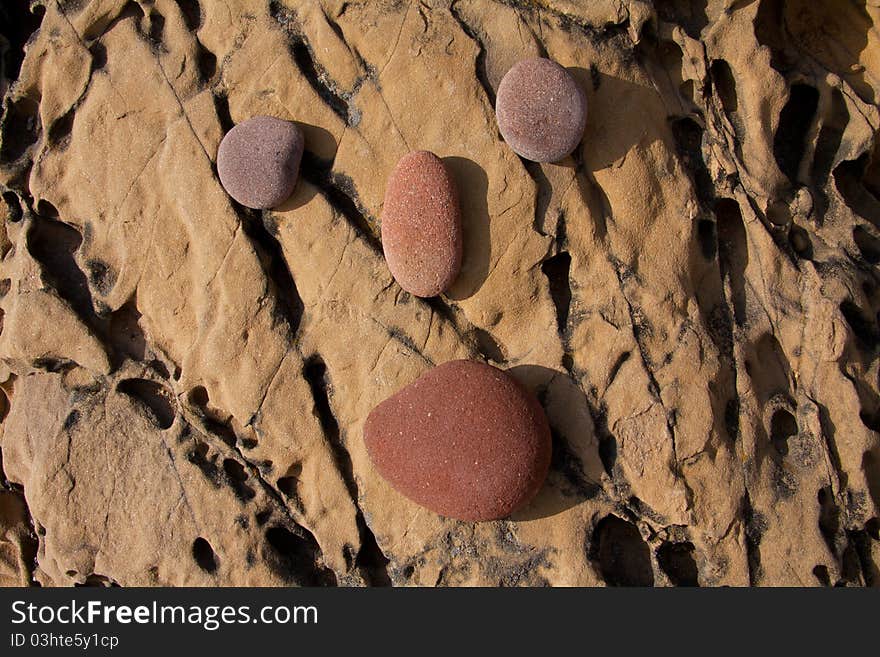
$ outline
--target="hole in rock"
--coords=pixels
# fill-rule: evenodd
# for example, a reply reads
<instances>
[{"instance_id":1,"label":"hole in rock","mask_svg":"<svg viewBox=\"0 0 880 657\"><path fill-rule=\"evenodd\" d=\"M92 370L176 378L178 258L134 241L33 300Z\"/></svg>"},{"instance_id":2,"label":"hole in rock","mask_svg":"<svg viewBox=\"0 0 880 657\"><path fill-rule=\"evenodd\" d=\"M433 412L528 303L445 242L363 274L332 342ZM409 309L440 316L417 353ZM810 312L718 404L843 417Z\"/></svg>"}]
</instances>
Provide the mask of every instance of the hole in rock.
<instances>
[{"instance_id":1,"label":"hole in rock","mask_svg":"<svg viewBox=\"0 0 880 657\"><path fill-rule=\"evenodd\" d=\"M285 475L277 480L276 485L279 490L288 498L292 498L297 496L297 487L302 471L302 464L296 463L290 467Z\"/></svg>"},{"instance_id":2,"label":"hole in rock","mask_svg":"<svg viewBox=\"0 0 880 657\"><path fill-rule=\"evenodd\" d=\"M8 209L7 219L11 222L16 223L22 219L23 213L20 200L17 194L11 191L7 191L2 193L2 199L6 202Z\"/></svg>"},{"instance_id":3,"label":"hole in rock","mask_svg":"<svg viewBox=\"0 0 880 657\"><path fill-rule=\"evenodd\" d=\"M774 136L773 151L776 162L782 172L793 182L797 181L799 168L804 155L806 143L806 137L813 123L819 99L819 92L811 86L803 84L794 84L791 88L789 99L780 114L778 127Z\"/></svg>"},{"instance_id":4,"label":"hole in rock","mask_svg":"<svg viewBox=\"0 0 880 657\"><path fill-rule=\"evenodd\" d=\"M853 230L853 239L863 258L872 265L880 262L880 238L873 235L863 226L856 226Z\"/></svg>"},{"instance_id":5,"label":"hole in rock","mask_svg":"<svg viewBox=\"0 0 880 657\"><path fill-rule=\"evenodd\" d=\"M813 251L812 242L807 231L802 227L792 224L789 234L789 243L796 254L800 257L807 260L811 260L813 256Z\"/></svg>"},{"instance_id":6,"label":"hole in rock","mask_svg":"<svg viewBox=\"0 0 880 657\"><path fill-rule=\"evenodd\" d=\"M201 537L197 537L193 543L192 550L193 557L199 567L207 573L215 573L218 567L216 556L211 546L207 540Z\"/></svg>"},{"instance_id":7,"label":"hole in rock","mask_svg":"<svg viewBox=\"0 0 880 657\"><path fill-rule=\"evenodd\" d=\"M332 572L321 569L316 562L318 550L313 538L309 540L299 536L282 526L273 526L268 529L265 534L267 542L271 550L271 563L280 574L305 586L318 585L335 585L335 579Z\"/></svg>"},{"instance_id":8,"label":"hole in rock","mask_svg":"<svg viewBox=\"0 0 880 657\"><path fill-rule=\"evenodd\" d=\"M829 573L827 567L823 565L818 565L813 568L813 574L823 587L831 587L831 582Z\"/></svg>"},{"instance_id":9,"label":"hole in rock","mask_svg":"<svg viewBox=\"0 0 880 657\"><path fill-rule=\"evenodd\" d=\"M548 279L551 297L556 308L557 326L560 334L565 334L572 296L570 284L570 273L571 257L569 253L563 251L544 261L541 266L542 271Z\"/></svg>"},{"instance_id":10,"label":"hole in rock","mask_svg":"<svg viewBox=\"0 0 880 657\"><path fill-rule=\"evenodd\" d=\"M21 158L38 139L41 129L38 103L32 99L26 97L8 102L3 123L0 127L0 133L3 137L0 141L0 162L11 163Z\"/></svg>"},{"instance_id":11,"label":"hole in rock","mask_svg":"<svg viewBox=\"0 0 880 657\"><path fill-rule=\"evenodd\" d=\"M223 468L229 482L238 498L244 501L249 501L255 497L254 489L244 483L248 479L248 475L243 465L234 459L226 458L223 462Z\"/></svg>"},{"instance_id":12,"label":"hole in rock","mask_svg":"<svg viewBox=\"0 0 880 657\"><path fill-rule=\"evenodd\" d=\"M880 341L880 337L876 327L872 321L865 317L861 309L852 302L848 300L844 300L840 305L840 309L844 318L856 337L863 345L869 349L874 349Z\"/></svg>"},{"instance_id":13,"label":"hole in rock","mask_svg":"<svg viewBox=\"0 0 880 657\"><path fill-rule=\"evenodd\" d=\"M683 117L671 121L671 127L676 146L676 150L686 169L690 172L693 179L698 199L708 206L712 201L715 191L711 175L704 160L702 148L703 142L703 128L690 117Z\"/></svg>"},{"instance_id":14,"label":"hole in rock","mask_svg":"<svg viewBox=\"0 0 880 657\"><path fill-rule=\"evenodd\" d=\"M181 11L187 29L191 31L196 31L202 24L202 12L200 3L196 0L175 0Z\"/></svg>"},{"instance_id":15,"label":"hole in rock","mask_svg":"<svg viewBox=\"0 0 880 657\"><path fill-rule=\"evenodd\" d=\"M798 434L798 426L795 418L787 409L778 409L773 415L771 421L770 436L772 444L778 453L784 456L788 454L788 438Z\"/></svg>"},{"instance_id":16,"label":"hole in rock","mask_svg":"<svg viewBox=\"0 0 880 657\"><path fill-rule=\"evenodd\" d=\"M209 401L209 397L206 388L200 385L194 387L189 394L189 400L191 404L200 407L206 407Z\"/></svg>"},{"instance_id":17,"label":"hole in rock","mask_svg":"<svg viewBox=\"0 0 880 657\"><path fill-rule=\"evenodd\" d=\"M716 225L714 221L702 219L697 222L697 236L700 246L702 256L709 261L713 260L715 256L717 244Z\"/></svg>"},{"instance_id":18,"label":"hole in rock","mask_svg":"<svg viewBox=\"0 0 880 657\"><path fill-rule=\"evenodd\" d=\"M169 429L174 422L175 412L172 402L173 395L157 382L141 379L127 379L120 382L117 387L118 391L129 396L148 411L160 429Z\"/></svg>"},{"instance_id":19,"label":"hole in rock","mask_svg":"<svg viewBox=\"0 0 880 657\"><path fill-rule=\"evenodd\" d=\"M597 524L593 537L592 554L593 558L598 561L602 577L609 586L653 586L654 582L649 549L635 525L613 515L608 515Z\"/></svg>"},{"instance_id":20,"label":"hole in rock","mask_svg":"<svg viewBox=\"0 0 880 657\"><path fill-rule=\"evenodd\" d=\"M693 587L698 586L698 572L694 556L694 545L690 542L673 543L665 541L658 550L657 555L659 566L675 586Z\"/></svg>"}]
</instances>

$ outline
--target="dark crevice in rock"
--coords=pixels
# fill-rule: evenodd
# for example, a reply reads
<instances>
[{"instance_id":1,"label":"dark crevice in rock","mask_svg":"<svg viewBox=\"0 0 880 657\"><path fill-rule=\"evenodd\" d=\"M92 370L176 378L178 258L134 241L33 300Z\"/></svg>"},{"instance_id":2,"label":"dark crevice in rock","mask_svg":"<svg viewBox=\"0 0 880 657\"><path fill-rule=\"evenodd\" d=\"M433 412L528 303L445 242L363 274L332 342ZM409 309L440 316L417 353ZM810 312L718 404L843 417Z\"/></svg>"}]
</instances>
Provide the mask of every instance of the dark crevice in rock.
<instances>
[{"instance_id":1,"label":"dark crevice in rock","mask_svg":"<svg viewBox=\"0 0 880 657\"><path fill-rule=\"evenodd\" d=\"M354 565L358 567L366 582L371 585L387 586L391 584L387 569L388 560L379 547L375 537L367 523L359 502L359 492L350 455L344 443L337 420L330 404L331 388L326 366L319 354L306 359L303 374L311 389L316 414L333 453L338 469L356 509L356 520L359 532L361 545L356 556Z\"/></svg>"},{"instance_id":2,"label":"dark crevice in rock","mask_svg":"<svg viewBox=\"0 0 880 657\"><path fill-rule=\"evenodd\" d=\"M858 225L853 230L853 239L862 257L868 264L873 265L880 263L880 237L874 234L873 231L862 225Z\"/></svg>"},{"instance_id":3,"label":"dark crevice in rock","mask_svg":"<svg viewBox=\"0 0 880 657\"><path fill-rule=\"evenodd\" d=\"M547 233L543 229L546 219L546 215L552 195L552 186L544 173L540 163L533 162L520 158L524 168L535 184L536 192L535 205L535 209L533 221L533 229L544 237Z\"/></svg>"},{"instance_id":4,"label":"dark crevice in rock","mask_svg":"<svg viewBox=\"0 0 880 657\"><path fill-rule=\"evenodd\" d=\"M360 202L353 181L347 175L332 171L332 163L321 160L308 151L304 151L300 173L308 182L317 187L335 212L347 220L359 237L365 241L377 255L382 253L382 247L379 238L378 221L370 215Z\"/></svg>"},{"instance_id":5,"label":"dark crevice in rock","mask_svg":"<svg viewBox=\"0 0 880 657\"><path fill-rule=\"evenodd\" d=\"M835 186L849 208L858 215L880 229L880 199L869 190L864 181L870 158L869 154L865 153L857 159L840 163L833 171Z\"/></svg>"},{"instance_id":6,"label":"dark crevice in rock","mask_svg":"<svg viewBox=\"0 0 880 657\"><path fill-rule=\"evenodd\" d=\"M874 562L872 556L872 551L870 543L871 539L865 530L849 530L846 532L851 549L856 553L861 571L862 578L865 586L870 587L875 587L880 586L880 565Z\"/></svg>"},{"instance_id":7,"label":"dark crevice in rock","mask_svg":"<svg viewBox=\"0 0 880 657\"><path fill-rule=\"evenodd\" d=\"M562 481L561 491L569 497L574 497L581 501L595 498L601 491L601 486L589 480L585 472L582 460L572 449L565 437L557 430L551 427L552 441L552 447L550 471L560 474Z\"/></svg>"},{"instance_id":8,"label":"dark crevice in rock","mask_svg":"<svg viewBox=\"0 0 880 657\"><path fill-rule=\"evenodd\" d=\"M606 384L606 390L614 382L620 369L629 359L632 353L628 351L621 353L609 372Z\"/></svg>"},{"instance_id":9,"label":"dark crevice in rock","mask_svg":"<svg viewBox=\"0 0 880 657\"><path fill-rule=\"evenodd\" d=\"M217 559L214 551L209 542L201 537L197 537L193 543L192 552L193 558L198 566L204 571L210 574L214 574L217 570L218 566Z\"/></svg>"},{"instance_id":10,"label":"dark crevice in rock","mask_svg":"<svg viewBox=\"0 0 880 657\"><path fill-rule=\"evenodd\" d=\"M714 221L707 219L700 219L696 221L696 230L697 240L699 244L701 254L705 260L710 261L714 260L717 250L717 234L716 225Z\"/></svg>"},{"instance_id":11,"label":"dark crevice in rock","mask_svg":"<svg viewBox=\"0 0 880 657\"><path fill-rule=\"evenodd\" d=\"M560 335L565 336L568 331L568 320L572 296L570 281L571 256L568 252L562 251L544 261L541 266L542 271L548 280L550 294L556 309L557 327Z\"/></svg>"},{"instance_id":12,"label":"dark crevice in rock","mask_svg":"<svg viewBox=\"0 0 880 657\"><path fill-rule=\"evenodd\" d=\"M745 531L746 554L750 586L754 586L761 580L763 573L761 563L760 544L763 534L766 529L766 522L762 515L756 512L752 505L749 493L745 492L741 505L741 513Z\"/></svg>"},{"instance_id":13,"label":"dark crevice in rock","mask_svg":"<svg viewBox=\"0 0 880 657\"><path fill-rule=\"evenodd\" d=\"M840 305L840 310L844 318L863 349L873 352L880 343L880 334L876 325L856 304L849 300L844 300Z\"/></svg>"},{"instance_id":14,"label":"dark crevice in rock","mask_svg":"<svg viewBox=\"0 0 880 657\"><path fill-rule=\"evenodd\" d=\"M342 92L326 70L316 59L314 51L305 37L295 12L275 0L270 0L269 5L269 14L286 35L290 52L296 65L306 80L319 97L350 127L357 126L360 121L360 113L352 101L353 93Z\"/></svg>"},{"instance_id":15,"label":"dark crevice in rock","mask_svg":"<svg viewBox=\"0 0 880 657\"><path fill-rule=\"evenodd\" d=\"M703 28L708 25L707 9L707 0L660 0L655 3L658 15L663 21L680 25L690 38L699 40Z\"/></svg>"},{"instance_id":16,"label":"dark crevice in rock","mask_svg":"<svg viewBox=\"0 0 880 657\"><path fill-rule=\"evenodd\" d=\"M831 485L822 488L818 491L817 498L820 507L818 523L820 532L827 545L830 552L840 563L843 571L845 567L844 560L848 541L841 522L841 510L837 503ZM855 574L856 578L859 574L850 572L844 574L844 580L851 580Z\"/></svg>"},{"instance_id":17,"label":"dark crevice in rock","mask_svg":"<svg viewBox=\"0 0 880 657\"><path fill-rule=\"evenodd\" d=\"M746 277L745 272L749 256L746 230L738 203L732 199L720 198L714 206L718 236L718 246L720 270L722 278L727 280L730 287L731 299L734 320L738 326L742 326L746 319L746 298L745 289Z\"/></svg>"},{"instance_id":18,"label":"dark crevice in rock","mask_svg":"<svg viewBox=\"0 0 880 657\"><path fill-rule=\"evenodd\" d=\"M229 132L235 125L231 117L228 98L224 93L214 93L213 98L215 108L221 128L224 134Z\"/></svg>"},{"instance_id":19,"label":"dark crevice in rock","mask_svg":"<svg viewBox=\"0 0 880 657\"><path fill-rule=\"evenodd\" d=\"M174 398L172 393L159 383L144 379L124 379L117 386L117 391L128 396L136 402L143 408L147 410L150 417L158 427L163 430L170 428L174 422L176 411L172 401Z\"/></svg>"},{"instance_id":20,"label":"dark crevice in rock","mask_svg":"<svg viewBox=\"0 0 880 657\"><path fill-rule=\"evenodd\" d=\"M44 214L30 213L30 224L27 235L27 246L31 256L41 265L43 282L68 303L78 317L95 335L103 336L105 332L104 320L96 313L91 292L86 274L81 270L74 255L82 244L82 236L76 228L56 219L48 219L42 214L58 215L43 199L38 207Z\"/></svg>"},{"instance_id":21,"label":"dark crevice in rock","mask_svg":"<svg viewBox=\"0 0 880 657\"><path fill-rule=\"evenodd\" d=\"M835 159L842 143L844 133L850 118L846 102L840 90L835 88L831 90L831 101L829 115L823 118L822 125L817 138L810 172L811 184L814 200L813 212L818 223L821 224L828 208L828 200L826 191L826 185L831 173Z\"/></svg>"},{"instance_id":22,"label":"dark crevice in rock","mask_svg":"<svg viewBox=\"0 0 880 657\"><path fill-rule=\"evenodd\" d=\"M179 7L185 24L188 30L195 32L201 27L203 20L201 6L198 0L175 0Z\"/></svg>"},{"instance_id":23,"label":"dark crevice in rock","mask_svg":"<svg viewBox=\"0 0 880 657\"><path fill-rule=\"evenodd\" d=\"M775 450L782 456L787 456L789 451L788 446L788 439L797 435L798 431L798 426L794 416L786 409L781 408L776 410L771 419L770 432L770 440Z\"/></svg>"},{"instance_id":24,"label":"dark crevice in rock","mask_svg":"<svg viewBox=\"0 0 880 657\"><path fill-rule=\"evenodd\" d=\"M656 553L659 566L675 586L690 587L699 586L698 577L698 571L694 557L695 546L690 542L664 542Z\"/></svg>"},{"instance_id":25,"label":"dark crevice in rock","mask_svg":"<svg viewBox=\"0 0 880 657\"><path fill-rule=\"evenodd\" d=\"M301 586L336 586L336 578L332 571L319 566L320 550L313 536L297 526L295 531L281 524L269 527L265 532L266 546L264 556L268 565L280 576Z\"/></svg>"},{"instance_id":26,"label":"dark crevice in rock","mask_svg":"<svg viewBox=\"0 0 880 657\"><path fill-rule=\"evenodd\" d=\"M64 150L69 144L75 116L75 107L69 110L62 116L54 121L49 128L48 135L48 139L50 144L59 150Z\"/></svg>"},{"instance_id":27,"label":"dark crevice in rock","mask_svg":"<svg viewBox=\"0 0 880 657\"><path fill-rule=\"evenodd\" d=\"M789 99L780 114L778 126L773 140L773 151L776 162L780 169L793 183L797 182L801 162L803 158L806 145L806 137L814 121L819 99L819 92L813 87L806 84L793 84L790 90Z\"/></svg>"},{"instance_id":28,"label":"dark crevice in rock","mask_svg":"<svg viewBox=\"0 0 880 657\"><path fill-rule=\"evenodd\" d=\"M635 525L614 515L608 515L597 524L593 532L590 550L590 558L597 563L603 580L610 586L654 586L654 578L649 549Z\"/></svg>"},{"instance_id":29,"label":"dark crevice in rock","mask_svg":"<svg viewBox=\"0 0 880 657\"><path fill-rule=\"evenodd\" d=\"M271 212L260 213L246 209L230 199L236 210L240 220L242 229L254 247L267 278L271 292L275 295L276 311L289 330L289 335L291 339L297 334L304 310L304 305L297 290L294 279L287 264L282 247L274 233L274 226L271 221Z\"/></svg>"},{"instance_id":30,"label":"dark crevice in rock","mask_svg":"<svg viewBox=\"0 0 880 657\"><path fill-rule=\"evenodd\" d=\"M813 574L821 586L828 587L832 585L829 572L827 566L822 565L818 565L813 568Z\"/></svg>"},{"instance_id":31,"label":"dark crevice in rock","mask_svg":"<svg viewBox=\"0 0 880 657\"><path fill-rule=\"evenodd\" d=\"M8 95L3 106L3 120L0 124L0 164L12 164L22 159L32 146L38 142L42 129L38 102L28 97L14 98Z\"/></svg>"},{"instance_id":32,"label":"dark crevice in rock","mask_svg":"<svg viewBox=\"0 0 880 657\"><path fill-rule=\"evenodd\" d=\"M223 470L225 474L227 482L234 492L237 497L244 502L248 502L254 498L256 494L253 488L246 483L249 477L243 465L237 460L230 458L223 459Z\"/></svg>"},{"instance_id":33,"label":"dark crevice in rock","mask_svg":"<svg viewBox=\"0 0 880 657\"><path fill-rule=\"evenodd\" d=\"M476 29L465 21L461 15L461 13L456 6L457 2L453 2L450 7L450 13L468 37L474 41L478 48L478 52L475 62L475 74L483 89L490 106L494 108L495 102L495 93L489 81L487 73L486 64L487 50L484 43L483 38Z\"/></svg>"},{"instance_id":34,"label":"dark crevice in rock","mask_svg":"<svg viewBox=\"0 0 880 657\"><path fill-rule=\"evenodd\" d=\"M38 30L46 11L44 6L40 4L34 5L31 11L31 0L5 0L0 6L0 33L9 42L9 47L3 55L0 67L0 74L11 80L16 80L19 76L24 57L24 49L34 33Z\"/></svg>"}]
</instances>

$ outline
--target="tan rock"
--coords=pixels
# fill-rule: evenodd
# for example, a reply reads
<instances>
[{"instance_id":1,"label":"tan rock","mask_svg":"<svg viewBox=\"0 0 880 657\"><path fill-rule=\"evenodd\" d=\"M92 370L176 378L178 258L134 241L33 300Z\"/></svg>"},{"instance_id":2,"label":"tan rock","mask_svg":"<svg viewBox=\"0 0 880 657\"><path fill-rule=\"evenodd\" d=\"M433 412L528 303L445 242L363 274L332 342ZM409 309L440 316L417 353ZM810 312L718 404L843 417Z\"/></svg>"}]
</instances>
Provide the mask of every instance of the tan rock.
<instances>
[{"instance_id":1,"label":"tan rock","mask_svg":"<svg viewBox=\"0 0 880 657\"><path fill-rule=\"evenodd\" d=\"M837 2L685 4L641 1L510 3L475 0L456 2L203 2L196 17L171 0L139 4L102 0L50 5L5 98L0 132L1 379L8 410L0 426L4 490L0 495L0 578L13 583L240 584L592 585L626 583L725 585L879 584L880 392L878 388L880 193L876 3L841 10ZM551 474L533 502L507 520L476 524L445 520L399 497L373 470L361 438L368 410L435 364L461 358L483 359L502 366L539 395L555 435ZM426 302L401 291L384 265L379 238L385 180L403 153L420 149L442 153L461 195L463 242L462 273L444 297ZM586 93L590 110L582 144L568 163L524 164L500 139L492 106L499 80L513 61L544 55L566 67ZM214 158L222 135L235 123L260 113L294 121L306 136L301 178L291 198L270 212L236 212L217 180ZM30 526L37 537L36 567L28 555Z\"/></svg>"}]
</instances>

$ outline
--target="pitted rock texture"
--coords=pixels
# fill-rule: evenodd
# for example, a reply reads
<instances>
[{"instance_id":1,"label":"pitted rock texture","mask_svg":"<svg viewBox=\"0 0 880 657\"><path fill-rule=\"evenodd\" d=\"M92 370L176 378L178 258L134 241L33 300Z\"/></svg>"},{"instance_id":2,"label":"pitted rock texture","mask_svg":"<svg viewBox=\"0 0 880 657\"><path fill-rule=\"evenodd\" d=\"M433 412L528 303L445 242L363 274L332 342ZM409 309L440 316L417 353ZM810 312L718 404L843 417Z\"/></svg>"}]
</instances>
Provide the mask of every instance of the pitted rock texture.
<instances>
[{"instance_id":1,"label":"pitted rock texture","mask_svg":"<svg viewBox=\"0 0 880 657\"><path fill-rule=\"evenodd\" d=\"M9 33L0 132L2 367L2 483L0 554L3 580L69 584L722 585L877 585L880 478L880 277L878 3L829 0L665 1L427 2L127 2L47 2L33 13L34 34ZM435 364L464 357L499 364L539 396L552 426L553 452L549 478L533 502L507 520L477 524L442 519L400 498L371 466L360 436L370 409ZM464 249L461 274L443 297L421 301L396 286L382 258L378 224L386 178L404 152L441 151L461 195ZM571 71L586 93L590 114L581 146L561 165L524 163L499 137L493 109L498 82L514 62L546 55ZM216 147L232 125L259 114L297 121L305 136L302 176L290 200L259 214L231 204L216 175Z\"/></svg>"}]
</instances>

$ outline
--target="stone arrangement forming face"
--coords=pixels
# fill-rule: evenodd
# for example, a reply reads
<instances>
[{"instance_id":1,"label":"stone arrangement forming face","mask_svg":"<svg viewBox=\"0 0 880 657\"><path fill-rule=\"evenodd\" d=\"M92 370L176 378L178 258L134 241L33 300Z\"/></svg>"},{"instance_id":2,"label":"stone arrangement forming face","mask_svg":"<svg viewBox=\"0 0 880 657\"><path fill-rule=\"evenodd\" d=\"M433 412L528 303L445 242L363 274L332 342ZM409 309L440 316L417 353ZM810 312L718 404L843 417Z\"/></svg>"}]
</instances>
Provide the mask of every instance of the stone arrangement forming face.
<instances>
[{"instance_id":1,"label":"stone arrangement forming face","mask_svg":"<svg viewBox=\"0 0 880 657\"><path fill-rule=\"evenodd\" d=\"M484 363L460 360L436 366L371 411L364 427L364 438L369 455L379 473L397 490L415 502L441 515L467 521L481 521L504 518L530 501L542 486L547 474L551 457L551 435L547 419L538 400L507 373Z\"/></svg>"},{"instance_id":2,"label":"stone arrangement forming face","mask_svg":"<svg viewBox=\"0 0 880 657\"><path fill-rule=\"evenodd\" d=\"M459 200L455 182L440 158L428 151L413 151L402 157L389 178L386 189L382 217L382 246L387 263L394 278L403 289L419 297L432 297L443 293L455 280L461 268L462 254L462 233Z\"/></svg>"},{"instance_id":3,"label":"stone arrangement forming face","mask_svg":"<svg viewBox=\"0 0 880 657\"><path fill-rule=\"evenodd\" d=\"M499 84L496 102L496 116L499 129L506 142L518 154L526 159L538 162L556 162L566 157L575 149L582 138L586 122L587 109L586 98L581 88L565 68L547 58L534 58L520 61L507 72Z\"/></svg>"},{"instance_id":4,"label":"stone arrangement forming face","mask_svg":"<svg viewBox=\"0 0 880 657\"><path fill-rule=\"evenodd\" d=\"M305 144L301 130L291 122L268 116L255 116L235 126L225 135L219 147L217 158L217 168L221 183L229 195L242 205L254 209L270 209L282 203L293 193Z\"/></svg>"}]
</instances>

